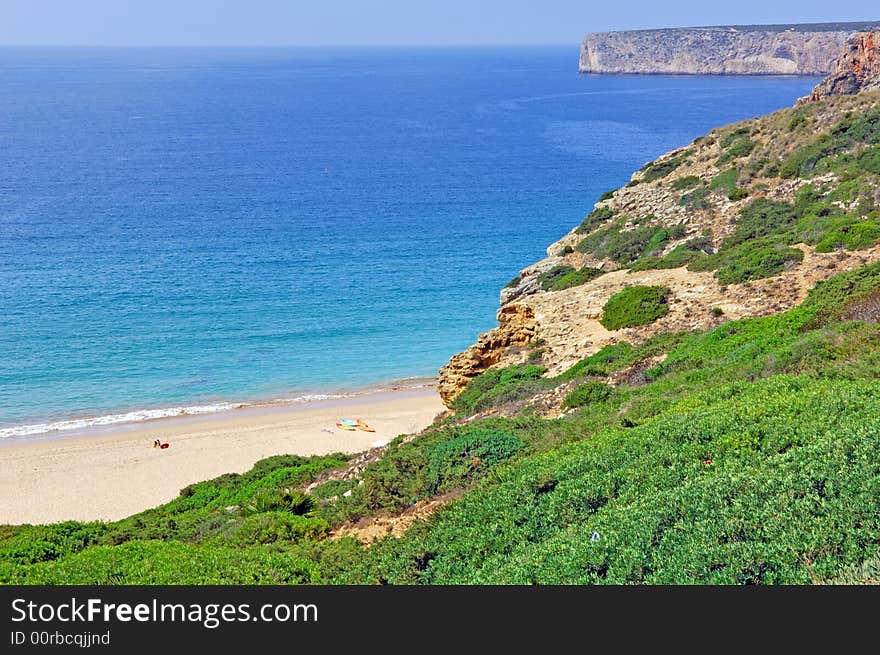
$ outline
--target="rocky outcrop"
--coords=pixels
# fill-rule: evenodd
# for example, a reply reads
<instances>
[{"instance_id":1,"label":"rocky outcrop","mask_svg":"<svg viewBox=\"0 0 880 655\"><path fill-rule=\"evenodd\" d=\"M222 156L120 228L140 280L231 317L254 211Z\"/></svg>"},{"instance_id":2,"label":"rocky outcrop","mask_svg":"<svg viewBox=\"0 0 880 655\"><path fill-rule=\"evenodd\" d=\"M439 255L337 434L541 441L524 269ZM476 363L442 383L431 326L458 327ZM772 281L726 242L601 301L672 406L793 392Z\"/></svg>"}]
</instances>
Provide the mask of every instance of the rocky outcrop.
<instances>
[{"instance_id":1,"label":"rocky outcrop","mask_svg":"<svg viewBox=\"0 0 880 655\"><path fill-rule=\"evenodd\" d=\"M438 391L444 403L448 406L453 398L465 387L468 381L501 361L502 357L512 348L521 348L533 341L535 336L534 315L531 308L513 303L502 305L497 314L499 327L478 336L477 342L466 350L453 356L447 364L441 368L439 374Z\"/></svg>"},{"instance_id":2,"label":"rocky outcrop","mask_svg":"<svg viewBox=\"0 0 880 655\"><path fill-rule=\"evenodd\" d=\"M878 23L836 23L780 26L744 26L685 28L593 33L587 35L581 46L579 69L580 73L695 74L746 74L753 75L776 74L823 75L831 72L841 48L854 31L874 28Z\"/></svg>"},{"instance_id":3,"label":"rocky outcrop","mask_svg":"<svg viewBox=\"0 0 880 655\"><path fill-rule=\"evenodd\" d=\"M880 30L852 34L846 43L833 72L812 90L810 95L799 100L799 104L820 100L833 96L854 94L864 90L880 89Z\"/></svg>"}]
</instances>

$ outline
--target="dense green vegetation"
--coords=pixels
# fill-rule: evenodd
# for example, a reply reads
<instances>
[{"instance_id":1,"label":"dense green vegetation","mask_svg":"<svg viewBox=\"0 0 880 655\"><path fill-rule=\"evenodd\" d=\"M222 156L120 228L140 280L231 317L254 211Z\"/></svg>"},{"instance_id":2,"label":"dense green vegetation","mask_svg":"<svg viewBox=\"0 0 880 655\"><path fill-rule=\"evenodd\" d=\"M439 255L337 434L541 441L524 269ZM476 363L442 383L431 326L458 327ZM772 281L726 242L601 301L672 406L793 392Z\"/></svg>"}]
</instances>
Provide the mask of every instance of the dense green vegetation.
<instances>
[{"instance_id":1,"label":"dense green vegetation","mask_svg":"<svg viewBox=\"0 0 880 655\"><path fill-rule=\"evenodd\" d=\"M582 252L589 253L598 258L608 258L623 264L629 264L643 257L655 256L661 252L670 241L684 237L685 233L683 226L663 227L652 225L637 226L632 229L624 229L626 221L622 217L588 235L578 244L577 249Z\"/></svg>"},{"instance_id":2,"label":"dense green vegetation","mask_svg":"<svg viewBox=\"0 0 880 655\"><path fill-rule=\"evenodd\" d=\"M661 161L655 161L648 164L642 168L642 181L649 182L665 177L671 173L684 163L692 151L686 150L675 156Z\"/></svg>"},{"instance_id":3,"label":"dense green vegetation","mask_svg":"<svg viewBox=\"0 0 880 655\"><path fill-rule=\"evenodd\" d=\"M579 269L566 265L556 265L538 276L538 282L543 290L558 291L583 284L603 274L603 270L586 266Z\"/></svg>"},{"instance_id":4,"label":"dense green vegetation","mask_svg":"<svg viewBox=\"0 0 880 655\"><path fill-rule=\"evenodd\" d=\"M712 190L720 189L729 194L731 192L736 188L738 173L738 171L735 167L724 170L712 179L709 185Z\"/></svg>"},{"instance_id":5,"label":"dense green vegetation","mask_svg":"<svg viewBox=\"0 0 880 655\"><path fill-rule=\"evenodd\" d=\"M725 150L716 162L716 166L723 166L737 159L748 156L754 149L758 145L754 142L746 139L742 139L735 142Z\"/></svg>"},{"instance_id":6,"label":"dense green vegetation","mask_svg":"<svg viewBox=\"0 0 880 655\"><path fill-rule=\"evenodd\" d=\"M563 402L563 407L568 408L580 407L592 403L599 403L605 401L612 393L612 387L605 383L597 381L589 381L576 387L568 394Z\"/></svg>"},{"instance_id":7,"label":"dense green vegetation","mask_svg":"<svg viewBox=\"0 0 880 655\"><path fill-rule=\"evenodd\" d=\"M637 285L626 288L610 297L603 307L603 312L600 321L603 326L610 330L615 330L623 328L650 324L668 313L668 303L670 291L666 287Z\"/></svg>"},{"instance_id":8,"label":"dense green vegetation","mask_svg":"<svg viewBox=\"0 0 880 655\"><path fill-rule=\"evenodd\" d=\"M309 479L345 464L342 457L270 457L244 475L228 475L189 487L173 502L119 522L0 527L0 581L30 583L601 583L848 583L876 580L880 520L880 323L848 320L880 294L880 263L820 283L799 308L765 318L731 321L709 331L656 336L644 344L613 343L555 378L542 378L543 369L523 367L485 374L469 384L470 401L459 403L459 413L410 440L398 439L356 479L331 479L304 497L298 492ZM467 493L399 538L388 537L368 547L350 539L328 539L325 527L404 508L419 500L456 489ZM563 419L542 419L526 411L514 417L460 421L478 404L490 409L507 402L503 389L527 381L567 386L572 408ZM624 382L609 388L603 377L628 371ZM668 352L661 364L641 364Z\"/></svg>"},{"instance_id":9,"label":"dense green vegetation","mask_svg":"<svg viewBox=\"0 0 880 655\"><path fill-rule=\"evenodd\" d=\"M537 279L539 286L544 290L550 290L551 288L556 282L569 275L576 272L575 268L569 265L559 264L540 274Z\"/></svg>"},{"instance_id":10,"label":"dense green vegetation","mask_svg":"<svg viewBox=\"0 0 880 655\"><path fill-rule=\"evenodd\" d=\"M803 177L807 178L822 172L831 171L847 177L859 172L877 172L872 169L873 156L869 154L863 157L854 157L853 153L863 147L880 145L880 109L874 109L869 111L849 116L835 125L829 133L820 134L808 143L799 147L786 158L779 169L780 176L784 178Z\"/></svg>"},{"instance_id":11,"label":"dense green vegetation","mask_svg":"<svg viewBox=\"0 0 880 655\"><path fill-rule=\"evenodd\" d=\"M590 232L601 225L605 223L613 217L613 211L607 207L601 207L593 210L581 223L576 230L577 233L586 233Z\"/></svg>"},{"instance_id":12,"label":"dense green vegetation","mask_svg":"<svg viewBox=\"0 0 880 655\"><path fill-rule=\"evenodd\" d=\"M672 188L676 190L686 190L700 185L700 178L694 175L690 175L679 178L672 183Z\"/></svg>"},{"instance_id":13,"label":"dense green vegetation","mask_svg":"<svg viewBox=\"0 0 880 655\"><path fill-rule=\"evenodd\" d=\"M674 248L663 257L651 256L642 257L631 265L630 270L634 272L643 270L673 268L681 267L703 257L711 251L713 245L708 237L700 236L690 239Z\"/></svg>"},{"instance_id":14,"label":"dense green vegetation","mask_svg":"<svg viewBox=\"0 0 880 655\"><path fill-rule=\"evenodd\" d=\"M471 414L492 406L527 397L543 388L542 376L546 371L545 367L537 365L527 365L490 370L471 381L463 392L454 399L454 407L457 413Z\"/></svg>"}]
</instances>

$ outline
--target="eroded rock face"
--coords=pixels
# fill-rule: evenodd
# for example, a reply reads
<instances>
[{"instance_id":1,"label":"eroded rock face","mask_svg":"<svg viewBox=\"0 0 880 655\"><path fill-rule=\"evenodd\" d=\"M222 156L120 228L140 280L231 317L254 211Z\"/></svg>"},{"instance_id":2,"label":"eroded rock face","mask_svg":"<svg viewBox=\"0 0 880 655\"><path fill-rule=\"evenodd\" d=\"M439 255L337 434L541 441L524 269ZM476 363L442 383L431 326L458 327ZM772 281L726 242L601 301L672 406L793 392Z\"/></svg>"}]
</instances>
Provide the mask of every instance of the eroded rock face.
<instances>
[{"instance_id":1,"label":"eroded rock face","mask_svg":"<svg viewBox=\"0 0 880 655\"><path fill-rule=\"evenodd\" d=\"M823 75L832 71L841 48L853 32L875 27L866 23L840 23L819 25L709 27L589 33L582 43L579 66L580 73L703 74L782 74Z\"/></svg>"},{"instance_id":2,"label":"eroded rock face","mask_svg":"<svg viewBox=\"0 0 880 655\"><path fill-rule=\"evenodd\" d=\"M466 350L453 356L448 363L441 368L439 373L438 390L443 401L448 407L453 398L464 389L469 380L501 361L508 349L512 347L523 347L535 338L535 326L533 310L529 307L513 303L502 306L497 313L498 327L480 335L475 343Z\"/></svg>"},{"instance_id":3,"label":"eroded rock face","mask_svg":"<svg viewBox=\"0 0 880 655\"><path fill-rule=\"evenodd\" d=\"M880 89L880 30L853 34L846 43L837 61L834 71L818 85L813 90L810 95L799 100L799 104L821 100L833 96L856 94L863 90L867 91Z\"/></svg>"}]
</instances>

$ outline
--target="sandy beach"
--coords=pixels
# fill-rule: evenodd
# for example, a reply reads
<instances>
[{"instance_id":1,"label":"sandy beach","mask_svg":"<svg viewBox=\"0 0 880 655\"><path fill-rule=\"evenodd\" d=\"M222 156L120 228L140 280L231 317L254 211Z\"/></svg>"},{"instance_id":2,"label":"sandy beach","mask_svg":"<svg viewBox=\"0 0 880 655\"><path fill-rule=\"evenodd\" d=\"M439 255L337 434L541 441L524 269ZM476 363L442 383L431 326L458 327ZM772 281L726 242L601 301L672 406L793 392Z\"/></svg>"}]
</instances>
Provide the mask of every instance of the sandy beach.
<instances>
[{"instance_id":1,"label":"sandy beach","mask_svg":"<svg viewBox=\"0 0 880 655\"><path fill-rule=\"evenodd\" d=\"M45 523L67 520L115 520L174 499L184 486L229 472L246 472L257 460L271 455L292 453L306 455L336 452L356 453L405 433L411 433L426 427L443 408L435 388L430 387L370 393L341 399L303 404L254 407L205 416L154 420L96 433L25 440L0 445L0 524ZM377 432L343 431L334 425L341 418L361 418ZM152 444L156 437L171 444L167 450L153 449Z\"/></svg>"}]
</instances>

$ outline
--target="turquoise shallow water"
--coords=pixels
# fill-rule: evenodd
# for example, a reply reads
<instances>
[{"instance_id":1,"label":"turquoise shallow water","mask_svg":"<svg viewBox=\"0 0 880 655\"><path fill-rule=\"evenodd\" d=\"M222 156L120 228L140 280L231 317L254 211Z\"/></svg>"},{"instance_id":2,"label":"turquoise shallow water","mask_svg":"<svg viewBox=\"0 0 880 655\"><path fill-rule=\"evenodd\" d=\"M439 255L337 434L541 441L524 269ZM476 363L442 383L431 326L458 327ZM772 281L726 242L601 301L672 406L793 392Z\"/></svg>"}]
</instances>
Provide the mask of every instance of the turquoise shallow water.
<instances>
[{"instance_id":1,"label":"turquoise shallow water","mask_svg":"<svg viewBox=\"0 0 880 655\"><path fill-rule=\"evenodd\" d=\"M789 105L816 82L811 78L578 76L576 47L466 50L0 49L0 432L0 437L41 430L21 426L165 407L184 407L335 391L416 376L430 376L453 354L493 325L500 287L585 215L601 192L625 183L633 169L715 126Z\"/></svg>"}]
</instances>

